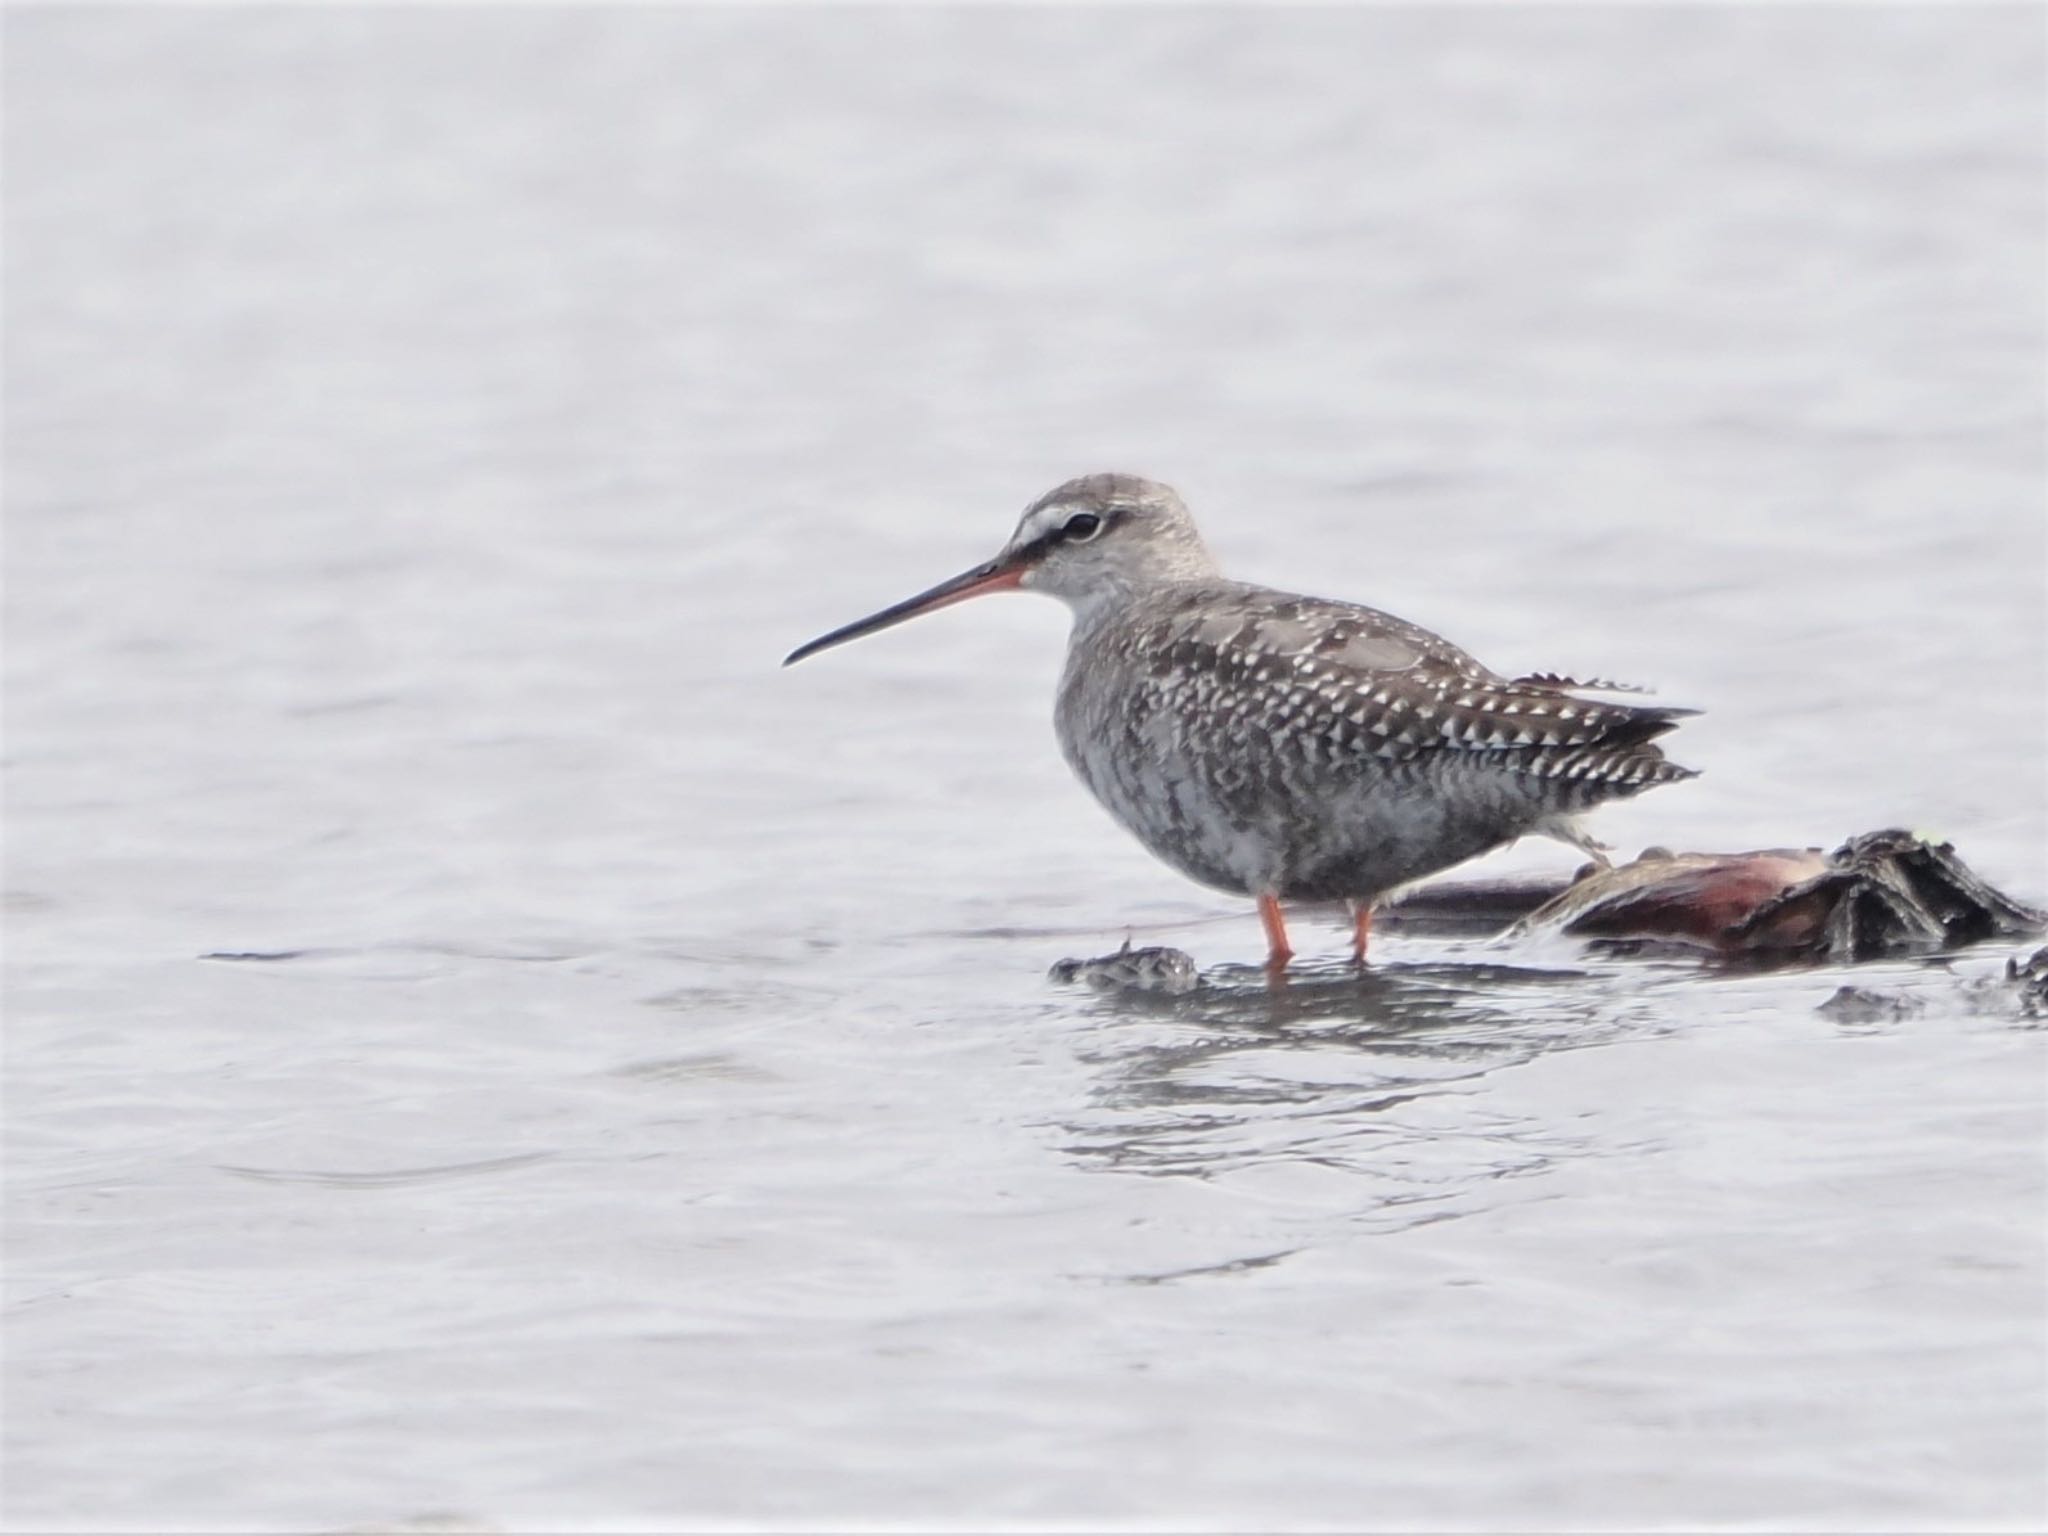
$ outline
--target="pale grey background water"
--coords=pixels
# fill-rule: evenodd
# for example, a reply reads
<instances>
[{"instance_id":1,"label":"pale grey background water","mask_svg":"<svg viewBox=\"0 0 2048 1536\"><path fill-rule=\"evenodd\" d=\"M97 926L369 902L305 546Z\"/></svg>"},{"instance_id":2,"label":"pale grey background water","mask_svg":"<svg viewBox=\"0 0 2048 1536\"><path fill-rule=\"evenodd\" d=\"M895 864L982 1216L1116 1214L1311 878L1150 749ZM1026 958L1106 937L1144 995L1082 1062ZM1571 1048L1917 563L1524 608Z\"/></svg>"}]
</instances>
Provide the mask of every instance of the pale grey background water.
<instances>
[{"instance_id":1,"label":"pale grey background water","mask_svg":"<svg viewBox=\"0 0 2048 1536\"><path fill-rule=\"evenodd\" d=\"M1706 775L1603 818L1622 847L1798 845L1901 822L1949 837L1994 880L2039 900L2044 871L2043 20L2038 9L29 10L6 15L7 1509L16 1529L319 1529L454 1516L498 1528L1123 1524L1211 1527L2037 1526L2044 1509L2043 1037L1963 997L2004 951L1859 977L1925 998L1919 1018L1851 1029L1814 1014L1838 975L1709 978L1687 968L1389 939L1370 979L1346 979L1337 933L1306 930L1322 967L1280 1004L1247 987L1148 1010L1049 987L1044 966L1142 932L1222 967L1260 954L1252 915L1150 863L1068 781L1047 726L1064 620L1053 604L990 601L779 673L788 646L991 553L1025 501L1073 472L1126 468L1177 483L1239 573L1390 606L1506 666L1593 669L1706 708L1673 749ZM1497 867L1566 871L1569 852L1533 846ZM267 965L199 955L304 949Z\"/></svg>"}]
</instances>

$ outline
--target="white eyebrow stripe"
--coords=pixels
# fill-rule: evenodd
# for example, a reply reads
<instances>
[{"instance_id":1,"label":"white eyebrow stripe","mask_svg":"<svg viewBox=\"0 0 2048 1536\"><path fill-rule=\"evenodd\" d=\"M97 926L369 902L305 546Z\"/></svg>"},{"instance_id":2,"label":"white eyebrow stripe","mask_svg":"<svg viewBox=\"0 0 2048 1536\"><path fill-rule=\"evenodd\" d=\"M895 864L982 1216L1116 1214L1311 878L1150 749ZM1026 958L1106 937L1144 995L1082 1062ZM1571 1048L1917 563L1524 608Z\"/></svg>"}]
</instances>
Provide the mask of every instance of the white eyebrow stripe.
<instances>
[{"instance_id":1,"label":"white eyebrow stripe","mask_svg":"<svg viewBox=\"0 0 2048 1536\"><path fill-rule=\"evenodd\" d=\"M1062 527L1076 509L1071 504L1058 504L1041 508L1027 514L1021 521L1012 543L1019 545L1035 542Z\"/></svg>"}]
</instances>

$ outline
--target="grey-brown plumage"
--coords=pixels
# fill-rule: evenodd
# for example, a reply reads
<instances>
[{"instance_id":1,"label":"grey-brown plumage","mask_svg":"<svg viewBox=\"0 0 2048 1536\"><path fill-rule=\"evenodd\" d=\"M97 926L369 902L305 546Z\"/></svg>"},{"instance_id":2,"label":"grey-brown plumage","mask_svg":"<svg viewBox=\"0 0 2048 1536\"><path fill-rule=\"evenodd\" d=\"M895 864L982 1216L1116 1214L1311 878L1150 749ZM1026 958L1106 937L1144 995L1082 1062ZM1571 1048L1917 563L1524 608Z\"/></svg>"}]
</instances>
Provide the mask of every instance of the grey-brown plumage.
<instances>
[{"instance_id":1,"label":"grey-brown plumage","mask_svg":"<svg viewBox=\"0 0 2048 1536\"><path fill-rule=\"evenodd\" d=\"M1535 830L1580 840L1570 818L1602 802L1688 776L1651 742L1675 723L1676 711L1582 701L1563 689L1508 681L1429 632L1370 609L1220 581L1179 585L1138 596L1077 626L1057 701L1056 726L1069 764L1099 800L1154 853L1203 884L1247 895L1269 892L1283 899L1364 901Z\"/></svg>"},{"instance_id":2,"label":"grey-brown plumage","mask_svg":"<svg viewBox=\"0 0 2048 1536\"><path fill-rule=\"evenodd\" d=\"M1076 616L1054 719L1065 758L1097 799L1152 852L1197 882L1260 899L1276 960L1287 954L1278 900L1349 900L1363 914L1392 889L1534 831L1592 849L1575 818L1600 803L1694 775L1666 759L1654 740L1691 711L1589 699L1566 677L1505 678L1431 632L1373 609L1233 582L1220 574L1176 493L1132 475L1091 475L1066 483L1032 505L997 560L799 650L791 659L983 591L1013 586L1046 591L1067 601Z\"/></svg>"}]
</instances>

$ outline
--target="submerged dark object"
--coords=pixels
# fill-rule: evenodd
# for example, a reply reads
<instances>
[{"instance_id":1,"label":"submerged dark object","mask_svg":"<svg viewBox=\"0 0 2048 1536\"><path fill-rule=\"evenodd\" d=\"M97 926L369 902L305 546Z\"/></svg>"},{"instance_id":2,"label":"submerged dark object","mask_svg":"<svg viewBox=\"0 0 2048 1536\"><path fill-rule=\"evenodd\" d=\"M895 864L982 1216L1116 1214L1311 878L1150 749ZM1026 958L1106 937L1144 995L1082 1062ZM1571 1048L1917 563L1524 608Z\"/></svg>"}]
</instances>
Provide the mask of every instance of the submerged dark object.
<instances>
[{"instance_id":1,"label":"submerged dark object","mask_svg":"<svg viewBox=\"0 0 2048 1536\"><path fill-rule=\"evenodd\" d=\"M1824 855L1819 849L1771 849L1728 854L1682 853L1652 847L1627 865L1586 869L1564 888L1533 883L1427 887L1392 907L1390 927L1473 932L1513 923L1516 932L1551 930L1593 939L1677 942L1725 954L1842 963L1934 952L1992 939L2040 934L2048 918L1999 891L1972 872L1947 843L1935 844L1895 829L1862 834Z\"/></svg>"},{"instance_id":2,"label":"submerged dark object","mask_svg":"<svg viewBox=\"0 0 2048 1536\"><path fill-rule=\"evenodd\" d=\"M2048 946L2043 946L2024 961L2013 958L2007 960L2004 975L2006 985L2016 999L2024 1016L2034 1018L2048 1017Z\"/></svg>"},{"instance_id":3,"label":"submerged dark object","mask_svg":"<svg viewBox=\"0 0 2048 1536\"><path fill-rule=\"evenodd\" d=\"M1161 946L1133 949L1128 938L1120 951L1112 955L1087 959L1071 958L1058 961L1050 969L1048 978L1057 983L1082 983L1101 991L1141 991L1177 995L1194 990L1200 983L1193 957L1178 949Z\"/></svg>"},{"instance_id":4,"label":"submerged dark object","mask_svg":"<svg viewBox=\"0 0 2048 1536\"><path fill-rule=\"evenodd\" d=\"M2011 1017L2024 1022L2048 1018L2048 946L2044 946L2025 959L2008 958L2001 974L1969 980L1962 992L1972 1013ZM1846 984L1817 1007L1817 1012L1842 1024L1869 1024L1896 1022L1916 1017L1925 1011L1928 1003L1922 995L1897 989L1879 990Z\"/></svg>"},{"instance_id":5,"label":"submerged dark object","mask_svg":"<svg viewBox=\"0 0 2048 1536\"><path fill-rule=\"evenodd\" d=\"M1894 1022L1918 1016L1925 1010L1925 1002L1920 998L1907 993L1878 991L1846 984L1816 1008L1817 1013L1843 1024L1864 1024Z\"/></svg>"}]
</instances>

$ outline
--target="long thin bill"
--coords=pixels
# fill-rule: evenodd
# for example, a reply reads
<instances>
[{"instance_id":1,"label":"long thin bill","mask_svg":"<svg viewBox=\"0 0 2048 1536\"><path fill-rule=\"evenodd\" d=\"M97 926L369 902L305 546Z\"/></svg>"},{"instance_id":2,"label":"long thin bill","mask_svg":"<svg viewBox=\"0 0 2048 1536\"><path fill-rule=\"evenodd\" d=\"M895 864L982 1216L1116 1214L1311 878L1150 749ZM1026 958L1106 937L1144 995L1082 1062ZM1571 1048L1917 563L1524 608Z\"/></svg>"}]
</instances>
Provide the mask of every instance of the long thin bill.
<instances>
[{"instance_id":1,"label":"long thin bill","mask_svg":"<svg viewBox=\"0 0 2048 1536\"><path fill-rule=\"evenodd\" d=\"M989 562L881 611L816 638L792 651L781 665L788 666L824 650L894 626L921 615L988 593L1018 588L1025 567Z\"/></svg>"}]
</instances>

